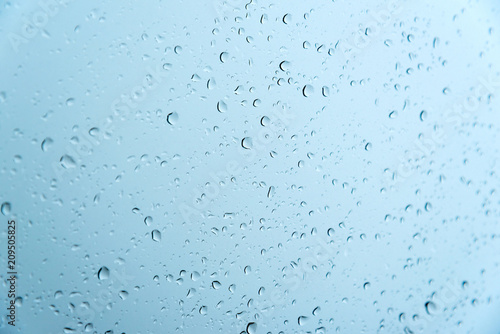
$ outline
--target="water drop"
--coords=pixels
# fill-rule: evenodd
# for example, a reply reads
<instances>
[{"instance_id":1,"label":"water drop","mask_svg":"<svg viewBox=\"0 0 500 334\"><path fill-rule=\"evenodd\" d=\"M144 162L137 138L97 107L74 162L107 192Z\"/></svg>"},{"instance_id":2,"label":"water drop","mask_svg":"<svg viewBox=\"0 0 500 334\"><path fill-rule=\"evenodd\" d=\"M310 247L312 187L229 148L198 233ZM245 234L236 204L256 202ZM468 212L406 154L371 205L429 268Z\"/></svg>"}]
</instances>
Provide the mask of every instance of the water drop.
<instances>
[{"instance_id":1,"label":"water drop","mask_svg":"<svg viewBox=\"0 0 500 334\"><path fill-rule=\"evenodd\" d=\"M76 167L76 163L74 159L70 156L66 154L60 158L60 163L63 168L67 169L74 168Z\"/></svg>"},{"instance_id":2,"label":"water drop","mask_svg":"<svg viewBox=\"0 0 500 334\"><path fill-rule=\"evenodd\" d=\"M144 223L148 226L150 226L153 221L153 218L151 216L147 216L146 218L145 216Z\"/></svg>"},{"instance_id":3,"label":"water drop","mask_svg":"<svg viewBox=\"0 0 500 334\"><path fill-rule=\"evenodd\" d=\"M93 137L97 137L99 133L99 128L95 127L91 128L89 131L89 135Z\"/></svg>"},{"instance_id":4,"label":"water drop","mask_svg":"<svg viewBox=\"0 0 500 334\"><path fill-rule=\"evenodd\" d=\"M308 85L308 84L304 86L302 90L302 93L304 97L308 97L312 95L314 93L314 89L312 85Z\"/></svg>"},{"instance_id":5,"label":"water drop","mask_svg":"<svg viewBox=\"0 0 500 334\"><path fill-rule=\"evenodd\" d=\"M176 46L174 47L174 51L176 54L180 54L182 51L183 50L181 46Z\"/></svg>"},{"instance_id":6,"label":"water drop","mask_svg":"<svg viewBox=\"0 0 500 334\"><path fill-rule=\"evenodd\" d=\"M42 141L41 146L42 151L47 152L49 150L53 143L53 141L49 136Z\"/></svg>"},{"instance_id":7,"label":"water drop","mask_svg":"<svg viewBox=\"0 0 500 334\"><path fill-rule=\"evenodd\" d=\"M222 100L217 103L217 110L221 113L223 113L227 111L227 104L223 101Z\"/></svg>"},{"instance_id":8,"label":"water drop","mask_svg":"<svg viewBox=\"0 0 500 334\"><path fill-rule=\"evenodd\" d=\"M216 82L214 78L210 78L207 82L207 89L211 90L215 88L216 86Z\"/></svg>"},{"instance_id":9,"label":"water drop","mask_svg":"<svg viewBox=\"0 0 500 334\"><path fill-rule=\"evenodd\" d=\"M422 122L426 120L427 116L427 111L423 110L422 110L419 117L420 117L420 119Z\"/></svg>"},{"instance_id":10,"label":"water drop","mask_svg":"<svg viewBox=\"0 0 500 334\"><path fill-rule=\"evenodd\" d=\"M288 13L284 15L282 21L284 22L282 23L289 24L290 24L292 19L292 18L291 14Z\"/></svg>"},{"instance_id":11,"label":"water drop","mask_svg":"<svg viewBox=\"0 0 500 334\"><path fill-rule=\"evenodd\" d=\"M283 71L287 71L289 70L290 62L286 61L282 61L279 65L280 69Z\"/></svg>"},{"instance_id":12,"label":"water drop","mask_svg":"<svg viewBox=\"0 0 500 334\"><path fill-rule=\"evenodd\" d=\"M426 311L429 315L433 315L436 314L437 310L437 307L435 303L431 301L429 301L425 303L425 307Z\"/></svg>"},{"instance_id":13,"label":"water drop","mask_svg":"<svg viewBox=\"0 0 500 334\"><path fill-rule=\"evenodd\" d=\"M268 198L272 198L274 196L275 192L275 188L276 187L272 186L270 187L269 187L267 195Z\"/></svg>"},{"instance_id":14,"label":"water drop","mask_svg":"<svg viewBox=\"0 0 500 334\"><path fill-rule=\"evenodd\" d=\"M152 240L156 242L160 242L161 240L161 232L158 230L156 229L151 232Z\"/></svg>"},{"instance_id":15,"label":"water drop","mask_svg":"<svg viewBox=\"0 0 500 334\"><path fill-rule=\"evenodd\" d=\"M299 316L298 319L298 323L300 326L304 326L308 321L308 317L304 316Z\"/></svg>"},{"instance_id":16,"label":"water drop","mask_svg":"<svg viewBox=\"0 0 500 334\"><path fill-rule=\"evenodd\" d=\"M251 149L253 147L253 143L252 138L248 137L244 137L241 142L241 146L245 149Z\"/></svg>"},{"instance_id":17,"label":"water drop","mask_svg":"<svg viewBox=\"0 0 500 334\"><path fill-rule=\"evenodd\" d=\"M322 94L324 97L328 97L329 95L329 88L327 86L323 86L322 89Z\"/></svg>"},{"instance_id":18,"label":"water drop","mask_svg":"<svg viewBox=\"0 0 500 334\"><path fill-rule=\"evenodd\" d=\"M222 64L223 63L224 63L228 61L229 59L229 54L226 52L222 52L219 57L219 58Z\"/></svg>"},{"instance_id":19,"label":"water drop","mask_svg":"<svg viewBox=\"0 0 500 334\"><path fill-rule=\"evenodd\" d=\"M119 297L123 300L124 300L128 297L129 293L127 291L123 290L119 292Z\"/></svg>"},{"instance_id":20,"label":"water drop","mask_svg":"<svg viewBox=\"0 0 500 334\"><path fill-rule=\"evenodd\" d=\"M11 211L11 204L9 202L5 202L1 204L1 206L0 210L3 215L6 216L10 215Z\"/></svg>"},{"instance_id":21,"label":"water drop","mask_svg":"<svg viewBox=\"0 0 500 334\"><path fill-rule=\"evenodd\" d=\"M105 280L109 278L110 273L109 269L105 266L104 266L100 268L97 275L99 280Z\"/></svg>"},{"instance_id":22,"label":"water drop","mask_svg":"<svg viewBox=\"0 0 500 334\"><path fill-rule=\"evenodd\" d=\"M257 324L253 322L251 322L247 324L246 331L247 334L256 334L257 332Z\"/></svg>"},{"instance_id":23,"label":"water drop","mask_svg":"<svg viewBox=\"0 0 500 334\"><path fill-rule=\"evenodd\" d=\"M171 125L173 125L177 123L179 117L177 113L176 112L172 112L167 115L167 122Z\"/></svg>"}]
</instances>

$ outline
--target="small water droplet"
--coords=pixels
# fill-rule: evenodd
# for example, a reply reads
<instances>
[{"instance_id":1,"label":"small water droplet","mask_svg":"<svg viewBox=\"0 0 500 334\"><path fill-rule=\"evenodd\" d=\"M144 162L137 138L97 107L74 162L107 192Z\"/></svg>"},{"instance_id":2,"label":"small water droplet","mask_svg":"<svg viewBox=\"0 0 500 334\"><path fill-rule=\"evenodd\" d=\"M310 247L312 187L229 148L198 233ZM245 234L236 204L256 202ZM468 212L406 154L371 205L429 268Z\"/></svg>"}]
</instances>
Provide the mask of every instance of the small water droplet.
<instances>
[{"instance_id":1,"label":"small water droplet","mask_svg":"<svg viewBox=\"0 0 500 334\"><path fill-rule=\"evenodd\" d=\"M173 125L177 123L179 117L177 113L176 112L172 112L167 115L167 122L171 125Z\"/></svg>"},{"instance_id":2,"label":"small water droplet","mask_svg":"<svg viewBox=\"0 0 500 334\"><path fill-rule=\"evenodd\" d=\"M53 143L53 140L51 138L47 137L42 141L41 146L42 151L47 152L49 150Z\"/></svg>"},{"instance_id":3,"label":"small water droplet","mask_svg":"<svg viewBox=\"0 0 500 334\"><path fill-rule=\"evenodd\" d=\"M372 145L369 141L365 146L365 150L368 151L370 151L372 149Z\"/></svg>"},{"instance_id":4,"label":"small water droplet","mask_svg":"<svg viewBox=\"0 0 500 334\"><path fill-rule=\"evenodd\" d=\"M257 332L257 324L253 322L251 322L247 324L246 331L247 334L256 334Z\"/></svg>"},{"instance_id":5,"label":"small water droplet","mask_svg":"<svg viewBox=\"0 0 500 334\"><path fill-rule=\"evenodd\" d=\"M269 187L267 195L268 198L272 198L274 196L275 192L275 188L276 187L272 186L270 187Z\"/></svg>"},{"instance_id":6,"label":"small water droplet","mask_svg":"<svg viewBox=\"0 0 500 334\"><path fill-rule=\"evenodd\" d=\"M214 78L210 78L207 82L207 89L211 90L215 88L216 86L216 82Z\"/></svg>"},{"instance_id":7,"label":"small water droplet","mask_svg":"<svg viewBox=\"0 0 500 334\"><path fill-rule=\"evenodd\" d=\"M161 232L158 230L156 229L151 232L152 240L156 242L160 242L161 240Z\"/></svg>"},{"instance_id":8,"label":"small water droplet","mask_svg":"<svg viewBox=\"0 0 500 334\"><path fill-rule=\"evenodd\" d=\"M146 218L145 216L144 223L148 226L150 226L153 221L153 218L151 216L147 216Z\"/></svg>"},{"instance_id":9,"label":"small water droplet","mask_svg":"<svg viewBox=\"0 0 500 334\"><path fill-rule=\"evenodd\" d=\"M222 64L223 63L224 63L228 61L229 59L229 54L226 52L222 52L219 57L219 58Z\"/></svg>"},{"instance_id":10,"label":"small water droplet","mask_svg":"<svg viewBox=\"0 0 500 334\"><path fill-rule=\"evenodd\" d=\"M251 149L253 146L253 142L251 137L244 137L241 142L241 146L245 149Z\"/></svg>"},{"instance_id":11,"label":"small water droplet","mask_svg":"<svg viewBox=\"0 0 500 334\"><path fill-rule=\"evenodd\" d=\"M298 319L298 323L300 326L304 326L308 321L308 317L304 316L299 316Z\"/></svg>"},{"instance_id":12,"label":"small water droplet","mask_svg":"<svg viewBox=\"0 0 500 334\"><path fill-rule=\"evenodd\" d=\"M218 281L213 281L212 284L212 288L216 290L220 288L223 285Z\"/></svg>"},{"instance_id":13,"label":"small water droplet","mask_svg":"<svg viewBox=\"0 0 500 334\"><path fill-rule=\"evenodd\" d=\"M217 110L221 113L223 113L227 111L227 104L223 101L222 100L217 103Z\"/></svg>"},{"instance_id":14,"label":"small water droplet","mask_svg":"<svg viewBox=\"0 0 500 334\"><path fill-rule=\"evenodd\" d=\"M70 156L66 154L60 158L60 163L63 168L67 169L74 168L76 167L76 163L74 159Z\"/></svg>"},{"instance_id":15,"label":"small water droplet","mask_svg":"<svg viewBox=\"0 0 500 334\"><path fill-rule=\"evenodd\" d=\"M73 106L75 102L75 99L73 98L68 98L66 101L66 105L69 107Z\"/></svg>"},{"instance_id":16,"label":"small water droplet","mask_svg":"<svg viewBox=\"0 0 500 334\"><path fill-rule=\"evenodd\" d=\"M11 204L9 202L5 202L1 204L1 206L0 210L3 215L6 216L10 215L11 211Z\"/></svg>"},{"instance_id":17,"label":"small water droplet","mask_svg":"<svg viewBox=\"0 0 500 334\"><path fill-rule=\"evenodd\" d=\"M302 93L304 97L308 97L312 95L314 93L314 89L312 85L307 84L307 85L304 86L302 90Z\"/></svg>"},{"instance_id":18,"label":"small water droplet","mask_svg":"<svg viewBox=\"0 0 500 334\"><path fill-rule=\"evenodd\" d=\"M328 97L329 95L329 88L327 86L323 86L322 89L322 94L324 97Z\"/></svg>"},{"instance_id":19,"label":"small water droplet","mask_svg":"<svg viewBox=\"0 0 500 334\"><path fill-rule=\"evenodd\" d=\"M128 297L129 293L127 291L123 290L119 292L119 297L123 300L124 300Z\"/></svg>"},{"instance_id":20,"label":"small water droplet","mask_svg":"<svg viewBox=\"0 0 500 334\"><path fill-rule=\"evenodd\" d=\"M288 71L290 66L290 62L286 61L282 61L279 65L280 69L283 71Z\"/></svg>"},{"instance_id":21,"label":"small water droplet","mask_svg":"<svg viewBox=\"0 0 500 334\"><path fill-rule=\"evenodd\" d=\"M99 133L99 128L95 127L92 127L89 131L89 135L93 137L97 137Z\"/></svg>"},{"instance_id":22,"label":"small water droplet","mask_svg":"<svg viewBox=\"0 0 500 334\"><path fill-rule=\"evenodd\" d=\"M183 50L181 46L176 46L174 47L174 51L176 54L180 54L182 51Z\"/></svg>"},{"instance_id":23,"label":"small water droplet","mask_svg":"<svg viewBox=\"0 0 500 334\"><path fill-rule=\"evenodd\" d=\"M267 116L263 116L260 121L261 125L264 126L269 126L270 122L270 120Z\"/></svg>"},{"instance_id":24,"label":"small water droplet","mask_svg":"<svg viewBox=\"0 0 500 334\"><path fill-rule=\"evenodd\" d=\"M419 117L420 117L420 119L422 122L426 120L427 118L427 111L423 110L422 110Z\"/></svg>"},{"instance_id":25,"label":"small water droplet","mask_svg":"<svg viewBox=\"0 0 500 334\"><path fill-rule=\"evenodd\" d=\"M207 306L202 306L201 308L200 306L199 312L200 314L205 315L207 314L208 310Z\"/></svg>"},{"instance_id":26,"label":"small water droplet","mask_svg":"<svg viewBox=\"0 0 500 334\"><path fill-rule=\"evenodd\" d=\"M284 15L282 21L284 22L282 23L289 24L290 24L292 20L292 18L291 14L288 13Z\"/></svg>"},{"instance_id":27,"label":"small water droplet","mask_svg":"<svg viewBox=\"0 0 500 334\"><path fill-rule=\"evenodd\" d=\"M425 307L427 314L432 315L436 314L437 310L437 307L435 303L431 301L429 301L425 303Z\"/></svg>"},{"instance_id":28,"label":"small water droplet","mask_svg":"<svg viewBox=\"0 0 500 334\"><path fill-rule=\"evenodd\" d=\"M98 279L101 280L105 280L109 278L110 273L109 269L105 266L104 266L100 268L98 272Z\"/></svg>"}]
</instances>

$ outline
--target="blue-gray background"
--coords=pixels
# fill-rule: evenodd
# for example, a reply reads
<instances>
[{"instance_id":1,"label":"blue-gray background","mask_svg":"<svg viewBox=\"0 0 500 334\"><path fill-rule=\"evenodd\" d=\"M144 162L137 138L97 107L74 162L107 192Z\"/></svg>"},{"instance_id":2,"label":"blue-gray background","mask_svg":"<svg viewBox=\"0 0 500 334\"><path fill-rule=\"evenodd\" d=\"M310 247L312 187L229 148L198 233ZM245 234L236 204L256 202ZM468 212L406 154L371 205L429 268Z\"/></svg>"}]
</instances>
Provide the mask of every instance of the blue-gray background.
<instances>
[{"instance_id":1,"label":"blue-gray background","mask_svg":"<svg viewBox=\"0 0 500 334\"><path fill-rule=\"evenodd\" d=\"M6 324L7 269L2 269L0 333L472 333L500 333L499 127L500 123L500 2L492 0L464 1L248 1L231 0L187 1L0 1L0 137L1 268L6 268L7 219L17 220L18 264L17 327Z\"/></svg>"}]
</instances>

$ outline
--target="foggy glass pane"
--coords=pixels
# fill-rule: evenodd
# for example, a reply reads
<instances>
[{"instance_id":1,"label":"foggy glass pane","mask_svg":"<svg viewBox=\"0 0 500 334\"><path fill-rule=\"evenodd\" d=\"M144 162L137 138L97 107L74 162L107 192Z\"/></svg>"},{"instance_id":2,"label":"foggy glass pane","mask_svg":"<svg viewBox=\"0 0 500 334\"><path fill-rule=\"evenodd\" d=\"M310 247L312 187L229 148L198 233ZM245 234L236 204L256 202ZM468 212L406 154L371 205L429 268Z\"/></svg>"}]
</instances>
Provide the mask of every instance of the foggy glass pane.
<instances>
[{"instance_id":1,"label":"foggy glass pane","mask_svg":"<svg viewBox=\"0 0 500 334\"><path fill-rule=\"evenodd\" d=\"M43 334L74 333L116 334L211 333L261 334L320 333L500 333L500 2L495 0L419 1L318 0L269 2L260 0L146 1L0 0L0 279L0 333Z\"/></svg>"}]
</instances>

